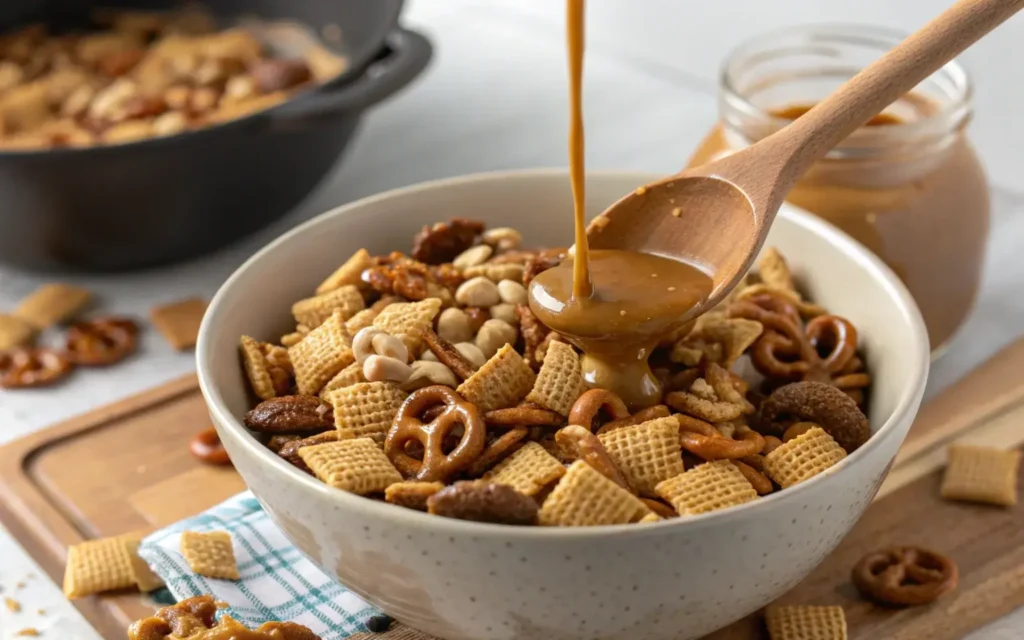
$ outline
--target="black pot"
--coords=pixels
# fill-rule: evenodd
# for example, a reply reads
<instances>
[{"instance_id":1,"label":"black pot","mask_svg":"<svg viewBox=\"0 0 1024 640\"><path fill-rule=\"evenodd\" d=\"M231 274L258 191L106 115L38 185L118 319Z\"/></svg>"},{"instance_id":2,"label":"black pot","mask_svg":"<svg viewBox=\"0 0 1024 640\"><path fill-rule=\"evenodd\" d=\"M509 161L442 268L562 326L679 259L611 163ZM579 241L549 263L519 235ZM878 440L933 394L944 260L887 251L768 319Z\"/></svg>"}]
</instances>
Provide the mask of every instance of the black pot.
<instances>
[{"instance_id":1,"label":"black pot","mask_svg":"<svg viewBox=\"0 0 1024 640\"><path fill-rule=\"evenodd\" d=\"M213 250L261 228L289 212L315 188L330 171L357 128L361 112L404 87L427 66L432 49L425 37L395 25L403 0L224 0L206 4L222 19L254 14L266 18L292 18L316 29L330 23L340 25L345 36L345 52L355 68L342 77L265 112L185 134L108 147L0 153L0 261L36 269L73 268L97 271L135 268L178 260ZM21 0L4 5L3 16L27 22L38 2ZM91 3L66 0L48 5L47 17L73 15ZM148 2L102 2L102 6L133 5L156 8L162 3Z\"/></svg>"}]
</instances>

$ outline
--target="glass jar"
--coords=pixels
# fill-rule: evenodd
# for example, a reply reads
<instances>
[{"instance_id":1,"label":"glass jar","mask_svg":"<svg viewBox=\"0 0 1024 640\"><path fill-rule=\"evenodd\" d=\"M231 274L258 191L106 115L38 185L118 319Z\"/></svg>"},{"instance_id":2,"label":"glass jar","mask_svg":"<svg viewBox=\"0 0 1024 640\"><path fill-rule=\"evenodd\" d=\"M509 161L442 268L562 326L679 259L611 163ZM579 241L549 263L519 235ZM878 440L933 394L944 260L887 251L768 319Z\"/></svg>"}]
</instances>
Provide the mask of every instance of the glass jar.
<instances>
[{"instance_id":1,"label":"glass jar","mask_svg":"<svg viewBox=\"0 0 1024 640\"><path fill-rule=\"evenodd\" d=\"M799 181L786 200L836 224L880 256L904 281L922 311L934 354L947 344L971 310L979 288L989 224L989 192L982 168L963 131L971 116L971 82L961 66L951 62L834 149ZM773 31L742 44L726 61L720 79L719 122L691 157L690 166L700 165L756 142L789 123L903 38L903 34L886 29L862 26L807 26Z\"/></svg>"}]
</instances>

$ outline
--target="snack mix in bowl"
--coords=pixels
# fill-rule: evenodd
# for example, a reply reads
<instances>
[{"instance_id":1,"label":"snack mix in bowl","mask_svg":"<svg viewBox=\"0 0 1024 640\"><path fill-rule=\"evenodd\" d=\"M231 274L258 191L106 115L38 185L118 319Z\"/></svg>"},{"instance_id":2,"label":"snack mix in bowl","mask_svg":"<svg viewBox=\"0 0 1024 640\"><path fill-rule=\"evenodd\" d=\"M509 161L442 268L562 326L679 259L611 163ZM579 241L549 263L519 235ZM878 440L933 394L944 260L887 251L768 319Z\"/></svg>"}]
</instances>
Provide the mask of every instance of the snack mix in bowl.
<instances>
[{"instance_id":1,"label":"snack mix in bowl","mask_svg":"<svg viewBox=\"0 0 1024 640\"><path fill-rule=\"evenodd\" d=\"M579 351L532 315L526 289L533 277L566 258L566 250L521 248L521 235L512 228L485 229L478 221L455 219L424 228L413 240L412 252L374 256L360 249L304 299L292 305L296 328L274 345L242 336L243 365L259 402L245 417L245 425L288 463L338 489L441 516L514 525L579 526L652 522L732 507L795 485L829 469L866 442L871 433L864 409L871 378L859 349L856 327L801 296L782 255L770 248L762 254L758 268L721 305L677 330L649 358L664 391L660 403L631 413L622 399L606 389L589 388L582 376Z\"/></svg>"}]
</instances>

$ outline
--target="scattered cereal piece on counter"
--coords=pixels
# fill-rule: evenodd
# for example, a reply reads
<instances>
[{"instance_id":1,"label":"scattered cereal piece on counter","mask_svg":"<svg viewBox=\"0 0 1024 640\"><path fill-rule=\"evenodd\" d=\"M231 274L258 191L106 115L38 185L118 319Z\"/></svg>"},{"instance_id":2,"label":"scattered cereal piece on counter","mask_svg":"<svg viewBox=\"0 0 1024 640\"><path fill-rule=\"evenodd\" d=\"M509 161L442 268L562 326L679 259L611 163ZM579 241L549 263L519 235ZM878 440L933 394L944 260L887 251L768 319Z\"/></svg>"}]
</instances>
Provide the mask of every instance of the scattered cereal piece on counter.
<instances>
[{"instance_id":1,"label":"scattered cereal piece on counter","mask_svg":"<svg viewBox=\"0 0 1024 640\"><path fill-rule=\"evenodd\" d=\"M374 440L368 437L361 437L299 448L298 455L320 480L333 487L359 495L382 493L391 485L403 481L402 476Z\"/></svg>"},{"instance_id":2,"label":"scattered cereal piece on counter","mask_svg":"<svg viewBox=\"0 0 1024 640\"><path fill-rule=\"evenodd\" d=\"M150 319L154 325L174 349L181 351L195 346L197 340L199 328L207 305L205 301L199 298L190 298L184 300L154 307L150 311Z\"/></svg>"},{"instance_id":3,"label":"scattered cereal piece on counter","mask_svg":"<svg viewBox=\"0 0 1024 640\"><path fill-rule=\"evenodd\" d=\"M370 438L381 447L402 404L408 395L394 383L385 381L358 383L335 390L327 397L327 402L334 407L334 420L340 439Z\"/></svg>"},{"instance_id":4,"label":"scattered cereal piece on counter","mask_svg":"<svg viewBox=\"0 0 1024 640\"><path fill-rule=\"evenodd\" d=\"M940 493L943 498L949 499L983 503L1001 506L1014 506L1017 502L1018 471L1022 455L1019 450L1003 450L989 447L966 445L951 445L949 449L949 462L945 472Z\"/></svg>"},{"instance_id":5,"label":"scattered cereal piece on counter","mask_svg":"<svg viewBox=\"0 0 1024 640\"><path fill-rule=\"evenodd\" d=\"M568 416L573 405L584 390L584 384L579 354L567 343L558 342L550 345L545 356L533 387L526 397L527 401L536 403L545 408L556 411L564 416Z\"/></svg>"},{"instance_id":6,"label":"scattered cereal piece on counter","mask_svg":"<svg viewBox=\"0 0 1024 640\"><path fill-rule=\"evenodd\" d=\"M69 547L63 585L63 591L66 597L73 599L101 592L132 587L135 583L131 558L132 553L125 536L115 536L85 542Z\"/></svg>"},{"instance_id":7,"label":"scattered cereal piece on counter","mask_svg":"<svg viewBox=\"0 0 1024 640\"><path fill-rule=\"evenodd\" d=\"M22 607L19 601L9 597L6 597L4 600L5 607L12 613L17 613L21 611Z\"/></svg>"},{"instance_id":8,"label":"scattered cereal piece on counter","mask_svg":"<svg viewBox=\"0 0 1024 640\"><path fill-rule=\"evenodd\" d=\"M0 351L6 350L30 344L35 335L36 329L31 323L16 316L8 314L0 314Z\"/></svg>"},{"instance_id":9,"label":"scattered cereal piece on counter","mask_svg":"<svg viewBox=\"0 0 1024 640\"><path fill-rule=\"evenodd\" d=\"M36 637L42 635L38 629L31 627L27 627L16 631L14 635L20 637Z\"/></svg>"},{"instance_id":10,"label":"scattered cereal piece on counter","mask_svg":"<svg viewBox=\"0 0 1024 640\"><path fill-rule=\"evenodd\" d=\"M771 640L847 640L847 625L842 607L838 606L769 606L766 610L766 622Z\"/></svg>"},{"instance_id":11,"label":"scattered cereal piece on counter","mask_svg":"<svg viewBox=\"0 0 1024 640\"><path fill-rule=\"evenodd\" d=\"M42 330L70 319L87 305L92 298L92 294L88 290L60 283L49 283L41 286L22 300L14 311L14 315L28 322L38 329Z\"/></svg>"},{"instance_id":12,"label":"scattered cereal piece on counter","mask_svg":"<svg viewBox=\"0 0 1024 640\"><path fill-rule=\"evenodd\" d=\"M591 526L609 524L624 524L638 521L650 512L639 499L606 477L582 460L578 460L570 466L563 477L543 502L538 516L539 524L546 526Z\"/></svg>"},{"instance_id":13,"label":"scattered cereal piece on counter","mask_svg":"<svg viewBox=\"0 0 1024 640\"><path fill-rule=\"evenodd\" d=\"M642 495L656 495L655 488L660 483L684 473L680 441L678 420L672 417L651 420L635 426L611 430L598 436L612 461L626 478L627 482Z\"/></svg>"},{"instance_id":14,"label":"scattered cereal piece on counter","mask_svg":"<svg viewBox=\"0 0 1024 640\"><path fill-rule=\"evenodd\" d=\"M137 536L125 536L125 542L129 555L132 577L135 584L142 593L153 591L161 587L165 584L161 578L153 572L147 562L140 557L137 552L141 539Z\"/></svg>"},{"instance_id":15,"label":"scattered cereal piece on counter","mask_svg":"<svg viewBox=\"0 0 1024 640\"><path fill-rule=\"evenodd\" d=\"M536 442L528 442L484 475L483 478L492 482L509 485L525 495L534 496L566 474L566 469L561 462Z\"/></svg>"},{"instance_id":16,"label":"scattered cereal piece on counter","mask_svg":"<svg viewBox=\"0 0 1024 640\"><path fill-rule=\"evenodd\" d=\"M476 405L481 412L514 406L527 395L534 385L536 375L526 362L510 345L506 344L469 378L458 387L457 392L470 402Z\"/></svg>"},{"instance_id":17,"label":"scattered cereal piece on counter","mask_svg":"<svg viewBox=\"0 0 1024 640\"><path fill-rule=\"evenodd\" d=\"M229 533L224 531L214 531L206 533L201 533L190 531L183 531L181 537L180 548L182 555L192 571L202 576L218 579L238 580L240 577L232 545L232 539Z\"/></svg>"},{"instance_id":18,"label":"scattered cereal piece on counter","mask_svg":"<svg viewBox=\"0 0 1024 640\"><path fill-rule=\"evenodd\" d=\"M681 474L660 483L655 487L656 493L663 499L671 504L680 515L696 515L747 503L758 498L755 489L741 472L728 460L718 460L699 465Z\"/></svg>"},{"instance_id":19,"label":"scattered cereal piece on counter","mask_svg":"<svg viewBox=\"0 0 1024 640\"><path fill-rule=\"evenodd\" d=\"M816 426L783 444L764 457L764 473L784 489L806 480L825 471L846 458L846 452L827 432Z\"/></svg>"},{"instance_id":20,"label":"scattered cereal piece on counter","mask_svg":"<svg viewBox=\"0 0 1024 640\"><path fill-rule=\"evenodd\" d=\"M355 360L350 344L350 339L344 328L344 319L341 311L337 311L318 327L310 331L304 339L288 349L288 354L295 373L296 385L299 393L305 395L316 395L327 382Z\"/></svg>"}]
</instances>

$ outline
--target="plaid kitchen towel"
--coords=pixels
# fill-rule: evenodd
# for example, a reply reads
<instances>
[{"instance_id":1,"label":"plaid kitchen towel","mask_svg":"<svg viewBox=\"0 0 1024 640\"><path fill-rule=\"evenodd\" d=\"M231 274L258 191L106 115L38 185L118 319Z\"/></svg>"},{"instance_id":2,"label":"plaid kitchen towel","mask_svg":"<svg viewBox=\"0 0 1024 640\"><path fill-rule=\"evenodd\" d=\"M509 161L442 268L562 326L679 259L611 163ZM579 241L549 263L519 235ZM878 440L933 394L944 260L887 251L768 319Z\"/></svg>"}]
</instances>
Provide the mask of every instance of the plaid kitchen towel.
<instances>
[{"instance_id":1,"label":"plaid kitchen towel","mask_svg":"<svg viewBox=\"0 0 1024 640\"><path fill-rule=\"evenodd\" d=\"M339 640L366 631L365 620L381 612L330 578L298 551L271 520L250 492L244 492L194 517L184 520L150 535L141 543L138 553L165 582L172 595L178 600L208 593L229 605L225 612L250 627L274 620L295 622L306 626L326 640ZM198 532L227 531L231 536L240 575L239 581L213 579L199 576L192 572L179 551L181 532L186 530Z\"/></svg>"}]
</instances>

